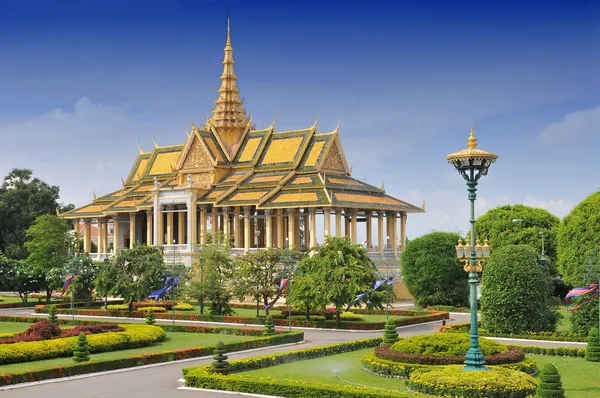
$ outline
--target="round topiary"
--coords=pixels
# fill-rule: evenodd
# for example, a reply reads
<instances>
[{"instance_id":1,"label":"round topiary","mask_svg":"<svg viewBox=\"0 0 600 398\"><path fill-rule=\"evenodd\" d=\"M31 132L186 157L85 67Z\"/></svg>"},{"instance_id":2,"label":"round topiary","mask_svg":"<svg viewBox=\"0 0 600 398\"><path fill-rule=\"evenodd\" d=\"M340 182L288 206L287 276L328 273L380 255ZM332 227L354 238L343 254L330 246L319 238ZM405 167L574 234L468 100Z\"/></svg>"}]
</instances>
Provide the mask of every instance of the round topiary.
<instances>
[{"instance_id":1,"label":"round topiary","mask_svg":"<svg viewBox=\"0 0 600 398\"><path fill-rule=\"evenodd\" d=\"M76 348L73 353L73 361L78 362L82 362L89 361L90 357L90 353L87 339L85 334L83 332L79 334Z\"/></svg>"},{"instance_id":2,"label":"round topiary","mask_svg":"<svg viewBox=\"0 0 600 398\"><path fill-rule=\"evenodd\" d=\"M585 358L588 361L596 362L600 362L600 338L598 328L591 328L588 337Z\"/></svg>"},{"instance_id":3,"label":"round topiary","mask_svg":"<svg viewBox=\"0 0 600 398\"><path fill-rule=\"evenodd\" d=\"M439 232L432 232L409 242L401 257L401 264L404 281L410 293L414 296L416 304L422 307L440 305L467 306L469 297L468 273L464 272L462 263L456 258L456 245L460 237L457 233Z\"/></svg>"},{"instance_id":4,"label":"round topiary","mask_svg":"<svg viewBox=\"0 0 600 398\"><path fill-rule=\"evenodd\" d=\"M469 335L460 333L435 333L437 334L421 335L415 336L403 339L393 344L391 348L391 352L396 352L436 356L461 356L466 354L470 346L470 340ZM479 346L485 356L493 355L506 352L508 349L505 345L489 339L479 338Z\"/></svg>"},{"instance_id":5,"label":"round topiary","mask_svg":"<svg viewBox=\"0 0 600 398\"><path fill-rule=\"evenodd\" d=\"M414 370L406 382L407 387L413 391L427 395L462 397L498 397L523 398L530 397L535 394L537 384L535 379L531 376L519 371L497 367L491 367L487 370L478 371L466 370L460 365L449 365L432 367Z\"/></svg>"},{"instance_id":6,"label":"round topiary","mask_svg":"<svg viewBox=\"0 0 600 398\"><path fill-rule=\"evenodd\" d=\"M554 364L546 364L543 368L540 375L540 383L537 389L535 397L544 398L565 398L564 390L562 386L561 378L557 368Z\"/></svg>"},{"instance_id":7,"label":"round topiary","mask_svg":"<svg viewBox=\"0 0 600 398\"><path fill-rule=\"evenodd\" d=\"M265 327L262 334L266 336L274 335L275 333L274 323L272 315L268 315L265 320Z\"/></svg>"},{"instance_id":8,"label":"round topiary","mask_svg":"<svg viewBox=\"0 0 600 398\"><path fill-rule=\"evenodd\" d=\"M483 270L482 281L481 311L484 328L492 332L509 334L523 332L555 331L558 315L550 296L551 288L551 282L548 271L538 264L539 255L536 250L527 245L509 245L494 251Z\"/></svg>"},{"instance_id":9,"label":"round topiary","mask_svg":"<svg viewBox=\"0 0 600 398\"><path fill-rule=\"evenodd\" d=\"M221 374L229 374L229 364L227 360L228 356L223 354L225 354L225 348L223 342L219 341L216 346L214 353L214 361L212 362L211 369L213 372Z\"/></svg>"},{"instance_id":10,"label":"round topiary","mask_svg":"<svg viewBox=\"0 0 600 398\"><path fill-rule=\"evenodd\" d=\"M156 323L154 311L155 310L151 309L147 312L145 323L149 325L153 325Z\"/></svg>"},{"instance_id":11,"label":"round topiary","mask_svg":"<svg viewBox=\"0 0 600 398\"><path fill-rule=\"evenodd\" d=\"M392 344L396 343L399 339L396 327L396 325L394 320L390 318L386 323L385 327L383 340L383 344Z\"/></svg>"},{"instance_id":12,"label":"round topiary","mask_svg":"<svg viewBox=\"0 0 600 398\"><path fill-rule=\"evenodd\" d=\"M49 308L48 316L49 314L48 320L53 323L57 325L58 325L57 309L56 305L52 304Z\"/></svg>"}]
</instances>

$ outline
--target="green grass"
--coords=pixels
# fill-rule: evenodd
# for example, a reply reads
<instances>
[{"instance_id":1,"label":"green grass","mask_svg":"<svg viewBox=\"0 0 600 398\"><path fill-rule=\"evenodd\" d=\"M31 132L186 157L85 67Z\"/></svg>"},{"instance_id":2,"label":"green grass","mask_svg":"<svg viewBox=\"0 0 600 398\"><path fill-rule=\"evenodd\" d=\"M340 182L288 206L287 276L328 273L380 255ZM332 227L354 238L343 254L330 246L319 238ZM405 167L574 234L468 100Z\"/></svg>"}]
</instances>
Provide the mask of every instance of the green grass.
<instances>
[{"instance_id":1,"label":"green grass","mask_svg":"<svg viewBox=\"0 0 600 398\"><path fill-rule=\"evenodd\" d=\"M0 322L0 333L18 333L27 330L31 323L19 322Z\"/></svg>"},{"instance_id":2,"label":"green grass","mask_svg":"<svg viewBox=\"0 0 600 398\"><path fill-rule=\"evenodd\" d=\"M181 332L168 332L166 341L154 344L152 346L94 354L91 355L91 362L111 359L115 359L144 354L161 352L194 347L211 346L215 345L218 341L226 342L245 341L259 338L259 337L216 334L193 333ZM71 365L76 363L69 357L46 360L4 365L0 366L0 374L31 370L36 370L61 366Z\"/></svg>"},{"instance_id":3,"label":"green grass","mask_svg":"<svg viewBox=\"0 0 600 398\"><path fill-rule=\"evenodd\" d=\"M21 303L22 301L20 297L16 296L0 296L2 299L0 302L1 303ZM36 299L32 299L28 300L32 303L35 302L37 303L38 300Z\"/></svg>"},{"instance_id":4,"label":"green grass","mask_svg":"<svg viewBox=\"0 0 600 398\"><path fill-rule=\"evenodd\" d=\"M559 320L559 322L557 325L557 331L571 331L571 322L570 318L572 313L566 310L565 306L560 305L560 314L564 317Z\"/></svg>"},{"instance_id":5,"label":"green grass","mask_svg":"<svg viewBox=\"0 0 600 398\"><path fill-rule=\"evenodd\" d=\"M559 371L567 397L588 398L596 398L600 397L600 378L597 376L600 375L600 363L596 362L589 362L581 358L560 357L554 356L528 355L537 362L538 370L542 369L545 364L550 363L555 364Z\"/></svg>"},{"instance_id":6,"label":"green grass","mask_svg":"<svg viewBox=\"0 0 600 398\"><path fill-rule=\"evenodd\" d=\"M324 383L334 385L348 385L349 383L336 379L336 372L341 379L371 387L388 390L407 391L405 384L401 379L379 377L371 374L362 369L360 361L363 356L373 352L373 347L361 350L315 359L302 361L239 373L253 377L270 377L279 379L298 380L313 383ZM414 396L407 393L407 396Z\"/></svg>"}]
</instances>

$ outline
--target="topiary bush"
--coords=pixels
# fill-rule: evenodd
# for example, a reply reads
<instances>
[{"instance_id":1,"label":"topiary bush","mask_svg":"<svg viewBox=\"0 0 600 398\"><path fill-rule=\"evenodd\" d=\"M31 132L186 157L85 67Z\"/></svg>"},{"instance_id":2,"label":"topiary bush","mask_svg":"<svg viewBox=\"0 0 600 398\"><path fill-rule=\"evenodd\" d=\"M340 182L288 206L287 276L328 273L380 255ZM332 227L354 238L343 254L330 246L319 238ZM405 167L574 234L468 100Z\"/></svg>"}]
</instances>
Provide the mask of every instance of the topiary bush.
<instances>
[{"instance_id":1,"label":"topiary bush","mask_svg":"<svg viewBox=\"0 0 600 398\"><path fill-rule=\"evenodd\" d=\"M225 348L223 342L219 341L216 345L214 352L214 360L212 363L211 368L212 372L222 374L228 374L230 369L229 368L229 363L227 360L228 356L224 355L225 353Z\"/></svg>"},{"instance_id":2,"label":"topiary bush","mask_svg":"<svg viewBox=\"0 0 600 398\"><path fill-rule=\"evenodd\" d=\"M600 338L598 328L591 328L588 337L585 358L588 361L596 362L600 362Z\"/></svg>"},{"instance_id":3,"label":"topiary bush","mask_svg":"<svg viewBox=\"0 0 600 398\"><path fill-rule=\"evenodd\" d=\"M56 305L52 304L49 308L48 316L49 314L48 320L53 323L57 325L58 325L57 309Z\"/></svg>"},{"instance_id":4,"label":"topiary bush","mask_svg":"<svg viewBox=\"0 0 600 398\"><path fill-rule=\"evenodd\" d=\"M154 325L156 322L155 318L154 311L155 310L151 309L147 312L145 323L149 325Z\"/></svg>"},{"instance_id":5,"label":"topiary bush","mask_svg":"<svg viewBox=\"0 0 600 398\"><path fill-rule=\"evenodd\" d=\"M551 284L548 271L538 264L539 255L536 250L527 245L505 246L493 252L483 270L481 291L482 295L480 300L483 325L486 330L496 333L509 333L551 331L555 331L559 315L550 296L551 292Z\"/></svg>"},{"instance_id":6,"label":"topiary bush","mask_svg":"<svg viewBox=\"0 0 600 398\"><path fill-rule=\"evenodd\" d=\"M192 311L196 308L193 305L185 303L179 303L173 307L177 311Z\"/></svg>"},{"instance_id":7,"label":"topiary bush","mask_svg":"<svg viewBox=\"0 0 600 398\"><path fill-rule=\"evenodd\" d=\"M267 336L274 335L275 333L275 331L273 317L270 315L266 317L265 322L265 327L263 333L263 335Z\"/></svg>"},{"instance_id":8,"label":"topiary bush","mask_svg":"<svg viewBox=\"0 0 600 398\"><path fill-rule=\"evenodd\" d=\"M110 305L107 305L107 310L116 311L124 310L128 310L129 309L127 304L114 304Z\"/></svg>"},{"instance_id":9,"label":"topiary bush","mask_svg":"<svg viewBox=\"0 0 600 398\"><path fill-rule=\"evenodd\" d=\"M156 313L161 313L166 312L166 309L163 307L141 307L136 309L138 310L136 311L143 312L147 312L152 311Z\"/></svg>"},{"instance_id":10,"label":"topiary bush","mask_svg":"<svg viewBox=\"0 0 600 398\"><path fill-rule=\"evenodd\" d=\"M89 361L90 357L90 353L87 339L85 334L82 331L79 335L77 342L77 346L73 353L73 361L78 362L82 362Z\"/></svg>"},{"instance_id":11,"label":"topiary bush","mask_svg":"<svg viewBox=\"0 0 600 398\"><path fill-rule=\"evenodd\" d=\"M562 386L561 378L557 368L554 364L546 364L543 368L540 375L540 383L537 389L535 397L544 398L565 398L564 390Z\"/></svg>"},{"instance_id":12,"label":"topiary bush","mask_svg":"<svg viewBox=\"0 0 600 398\"><path fill-rule=\"evenodd\" d=\"M364 319L362 315L360 314L356 314L352 312L342 312L340 315L341 320L344 321L361 321Z\"/></svg>"},{"instance_id":13,"label":"topiary bush","mask_svg":"<svg viewBox=\"0 0 600 398\"><path fill-rule=\"evenodd\" d=\"M391 318L386 322L384 333L383 342L382 344L392 344L396 343L399 339L396 327L395 321Z\"/></svg>"},{"instance_id":14,"label":"topiary bush","mask_svg":"<svg viewBox=\"0 0 600 398\"><path fill-rule=\"evenodd\" d=\"M402 339L392 345L391 351L396 352L415 354L439 356L457 356L466 355L470 345L470 340L469 335L465 334L451 333L436 333L434 334L420 335ZM508 351L506 346L490 339L480 338L479 341L480 348L485 356L502 353Z\"/></svg>"},{"instance_id":15,"label":"topiary bush","mask_svg":"<svg viewBox=\"0 0 600 398\"><path fill-rule=\"evenodd\" d=\"M458 234L446 232L432 232L409 242L401 257L402 272L406 286L415 299L415 303L422 307L439 305L468 306L469 291L468 286L468 274L464 272L462 263L457 259L455 248L460 237Z\"/></svg>"},{"instance_id":16,"label":"topiary bush","mask_svg":"<svg viewBox=\"0 0 600 398\"><path fill-rule=\"evenodd\" d=\"M23 334L27 336L35 336L35 340L46 340L61 336L61 330L58 325L48 320L41 320L43 321L38 321L31 325Z\"/></svg>"}]
</instances>

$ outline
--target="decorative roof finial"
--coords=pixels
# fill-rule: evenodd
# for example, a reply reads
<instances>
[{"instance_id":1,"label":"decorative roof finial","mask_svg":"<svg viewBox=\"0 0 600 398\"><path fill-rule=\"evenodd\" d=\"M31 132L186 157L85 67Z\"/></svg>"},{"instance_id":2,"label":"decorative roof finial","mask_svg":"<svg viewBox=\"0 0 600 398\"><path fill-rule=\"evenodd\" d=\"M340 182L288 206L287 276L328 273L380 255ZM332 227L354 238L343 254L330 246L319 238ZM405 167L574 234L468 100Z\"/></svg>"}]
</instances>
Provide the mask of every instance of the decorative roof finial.
<instances>
[{"instance_id":1,"label":"decorative roof finial","mask_svg":"<svg viewBox=\"0 0 600 398\"><path fill-rule=\"evenodd\" d=\"M337 133L339 131L340 125L340 118L338 115L338 122L336 128L334 129L334 133Z\"/></svg>"},{"instance_id":2,"label":"decorative roof finial","mask_svg":"<svg viewBox=\"0 0 600 398\"><path fill-rule=\"evenodd\" d=\"M312 127L314 129L316 129L316 127L318 123L318 111L316 114L316 119Z\"/></svg>"},{"instance_id":3,"label":"decorative roof finial","mask_svg":"<svg viewBox=\"0 0 600 398\"><path fill-rule=\"evenodd\" d=\"M143 154L144 153L141 148L139 139L138 141L138 152L139 154Z\"/></svg>"},{"instance_id":4,"label":"decorative roof finial","mask_svg":"<svg viewBox=\"0 0 600 398\"><path fill-rule=\"evenodd\" d=\"M227 29L227 37L226 44L231 45L231 36L230 21L231 13L229 8L228 7L228 12Z\"/></svg>"},{"instance_id":5,"label":"decorative roof finial","mask_svg":"<svg viewBox=\"0 0 600 398\"><path fill-rule=\"evenodd\" d=\"M423 200L422 205L422 210L425 211L425 206L426 202L427 201Z\"/></svg>"},{"instance_id":6,"label":"decorative roof finial","mask_svg":"<svg viewBox=\"0 0 600 398\"><path fill-rule=\"evenodd\" d=\"M195 127L192 116L192 113L190 113L190 124L192 127L192 129Z\"/></svg>"},{"instance_id":7,"label":"decorative roof finial","mask_svg":"<svg viewBox=\"0 0 600 398\"><path fill-rule=\"evenodd\" d=\"M56 207L56 216L59 216L60 214L60 212L59 207Z\"/></svg>"},{"instance_id":8,"label":"decorative roof finial","mask_svg":"<svg viewBox=\"0 0 600 398\"><path fill-rule=\"evenodd\" d=\"M94 202L97 198L97 196L95 191L93 191L93 194Z\"/></svg>"},{"instance_id":9,"label":"decorative roof finial","mask_svg":"<svg viewBox=\"0 0 600 398\"><path fill-rule=\"evenodd\" d=\"M126 184L125 179L124 181L123 177L121 177L122 186L124 187Z\"/></svg>"},{"instance_id":10,"label":"decorative roof finial","mask_svg":"<svg viewBox=\"0 0 600 398\"><path fill-rule=\"evenodd\" d=\"M160 187L160 184L157 177L154 177L153 184L156 189Z\"/></svg>"},{"instance_id":11,"label":"decorative roof finial","mask_svg":"<svg viewBox=\"0 0 600 398\"><path fill-rule=\"evenodd\" d=\"M385 187L384 180L382 180L381 187L380 189L383 190L385 190Z\"/></svg>"},{"instance_id":12,"label":"decorative roof finial","mask_svg":"<svg viewBox=\"0 0 600 398\"><path fill-rule=\"evenodd\" d=\"M153 142L154 148L158 148L160 146L156 143L155 136L154 134L153 138Z\"/></svg>"},{"instance_id":13,"label":"decorative roof finial","mask_svg":"<svg viewBox=\"0 0 600 398\"><path fill-rule=\"evenodd\" d=\"M189 133L187 126L186 129L186 135L189 139L190 135L190 131Z\"/></svg>"},{"instance_id":14,"label":"decorative roof finial","mask_svg":"<svg viewBox=\"0 0 600 398\"><path fill-rule=\"evenodd\" d=\"M475 127L471 126L470 135L468 139L468 147L472 149L476 147L477 145L477 139L474 134L474 128Z\"/></svg>"},{"instance_id":15,"label":"decorative roof finial","mask_svg":"<svg viewBox=\"0 0 600 398\"><path fill-rule=\"evenodd\" d=\"M272 129L273 131L276 121L276 113L274 113L274 118L272 123L269 127L269 129Z\"/></svg>"}]
</instances>

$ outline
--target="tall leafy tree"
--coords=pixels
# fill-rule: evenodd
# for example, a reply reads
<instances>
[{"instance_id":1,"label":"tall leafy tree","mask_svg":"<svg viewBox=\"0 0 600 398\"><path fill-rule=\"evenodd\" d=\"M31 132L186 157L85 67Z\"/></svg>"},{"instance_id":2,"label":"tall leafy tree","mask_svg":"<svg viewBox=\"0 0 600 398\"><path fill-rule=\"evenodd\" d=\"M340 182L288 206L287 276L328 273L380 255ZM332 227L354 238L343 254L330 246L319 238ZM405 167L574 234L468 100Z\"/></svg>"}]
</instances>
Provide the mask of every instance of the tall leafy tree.
<instances>
[{"instance_id":1,"label":"tall leafy tree","mask_svg":"<svg viewBox=\"0 0 600 398\"><path fill-rule=\"evenodd\" d=\"M527 244L540 253L542 249L542 233L544 237L544 250L551 274L556 274L557 242L557 236L560 219L551 213L544 209L531 207L518 204L500 206L490 210L478 218L475 225L477 238L488 239L493 250L509 245Z\"/></svg>"},{"instance_id":2,"label":"tall leafy tree","mask_svg":"<svg viewBox=\"0 0 600 398\"><path fill-rule=\"evenodd\" d=\"M29 254L27 258L27 262L35 272L44 276L44 288L47 294L47 301L50 300L52 290L57 287L54 281L48 277L51 270L64 267L69 258L69 251L72 244L72 236L68 233L70 226L67 221L56 216L47 214L41 216L36 219L34 224L28 229L26 234L29 241L25 242L25 246Z\"/></svg>"},{"instance_id":3,"label":"tall leafy tree","mask_svg":"<svg viewBox=\"0 0 600 398\"><path fill-rule=\"evenodd\" d=\"M336 310L336 319L339 324L341 311L360 294L372 289L378 277L378 270L368 256L364 247L350 242L347 238L327 237L324 244L318 248L316 254L303 261L314 262L308 266L311 272L306 274L307 279L309 274L315 293L323 295L323 301L334 305ZM381 302L385 294L380 291L376 291L361 299L356 305L363 303L369 308L382 308ZM303 278L297 278L296 288L300 282Z\"/></svg>"},{"instance_id":4,"label":"tall leafy tree","mask_svg":"<svg viewBox=\"0 0 600 398\"><path fill-rule=\"evenodd\" d=\"M26 232L38 217L45 214L55 214L57 208L62 206L58 203L59 191L58 186L52 186L37 178L33 178L33 171L26 169L14 169L6 176L0 189L0 250L11 258L25 259L27 255L24 245L26 238ZM71 208L66 206L61 209Z\"/></svg>"},{"instance_id":5,"label":"tall leafy tree","mask_svg":"<svg viewBox=\"0 0 600 398\"><path fill-rule=\"evenodd\" d=\"M586 254L591 250L600 247L600 190L589 196L577 205L567 216L563 218L558 230L558 268L565 282L573 286L579 286L586 282L585 273Z\"/></svg>"},{"instance_id":6,"label":"tall leafy tree","mask_svg":"<svg viewBox=\"0 0 600 398\"><path fill-rule=\"evenodd\" d=\"M71 284L75 290L75 296L83 299L87 302L92 301L92 293L95 287L96 280L101 268L100 264L94 262L88 253L83 253L76 256L70 257L64 267L53 269L53 272L49 274L52 278L46 278L56 280L61 285L68 275L75 275L76 277Z\"/></svg>"},{"instance_id":7,"label":"tall leafy tree","mask_svg":"<svg viewBox=\"0 0 600 398\"><path fill-rule=\"evenodd\" d=\"M293 288L291 289L289 299L296 310L300 310L306 312L306 319L310 321L310 315L311 311L319 311L324 310L328 303L324 293L316 289L318 277L317 276L320 272L318 263L310 259L310 257L305 257L299 264L296 270L296 276L292 282Z\"/></svg>"},{"instance_id":8,"label":"tall leafy tree","mask_svg":"<svg viewBox=\"0 0 600 398\"><path fill-rule=\"evenodd\" d=\"M468 273L463 270L463 264L457 259L455 247L459 238L459 234L446 232L433 232L413 240L407 246L401 257L402 271L407 288L414 297L416 304L423 306L446 305L463 306L467 304L469 295L468 281Z\"/></svg>"},{"instance_id":9,"label":"tall leafy tree","mask_svg":"<svg viewBox=\"0 0 600 398\"><path fill-rule=\"evenodd\" d=\"M164 286L166 269L160 248L144 245L137 245L130 249L123 249L117 252L116 256L112 258L106 266L101 266L97 282L100 294L105 296L108 295L122 297L126 303L143 300L152 292Z\"/></svg>"},{"instance_id":10,"label":"tall leafy tree","mask_svg":"<svg viewBox=\"0 0 600 398\"><path fill-rule=\"evenodd\" d=\"M25 260L19 260L7 258L0 251L0 290L6 290L16 292L25 304L28 302L28 297L30 293L39 290L43 285L43 275L36 271L31 267L26 264Z\"/></svg>"}]
</instances>

